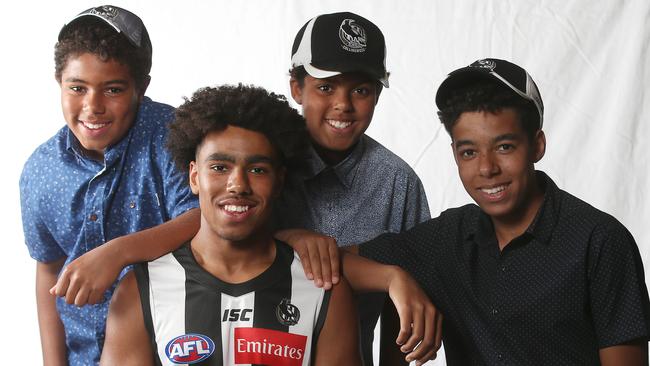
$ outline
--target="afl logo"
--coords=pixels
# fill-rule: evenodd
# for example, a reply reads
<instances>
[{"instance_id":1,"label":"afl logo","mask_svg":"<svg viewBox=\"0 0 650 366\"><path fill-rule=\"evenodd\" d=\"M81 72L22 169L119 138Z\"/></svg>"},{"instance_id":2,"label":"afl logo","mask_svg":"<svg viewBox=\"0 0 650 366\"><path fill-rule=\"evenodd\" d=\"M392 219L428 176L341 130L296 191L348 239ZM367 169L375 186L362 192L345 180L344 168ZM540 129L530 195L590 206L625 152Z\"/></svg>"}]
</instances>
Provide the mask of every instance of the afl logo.
<instances>
[{"instance_id":1,"label":"afl logo","mask_svg":"<svg viewBox=\"0 0 650 366\"><path fill-rule=\"evenodd\" d=\"M202 361L211 356L215 349L215 344L209 337L199 334L184 334L173 339L165 346L165 352L168 359L175 364L194 364Z\"/></svg>"},{"instance_id":2,"label":"afl logo","mask_svg":"<svg viewBox=\"0 0 650 366\"><path fill-rule=\"evenodd\" d=\"M487 59L484 59L476 61L469 66L471 67L475 67L479 68L488 69L489 71L493 71L496 67L496 65L495 61Z\"/></svg>"},{"instance_id":3,"label":"afl logo","mask_svg":"<svg viewBox=\"0 0 650 366\"><path fill-rule=\"evenodd\" d=\"M297 324L300 318L300 312L298 308L292 304L290 302L288 299L283 299L280 304L276 308L276 312L277 320L282 324L288 326L292 326Z\"/></svg>"},{"instance_id":4,"label":"afl logo","mask_svg":"<svg viewBox=\"0 0 650 366\"><path fill-rule=\"evenodd\" d=\"M96 15L103 17L104 18L110 19L115 18L118 14L118 10L111 6L101 6L93 9L88 13Z\"/></svg>"},{"instance_id":5,"label":"afl logo","mask_svg":"<svg viewBox=\"0 0 650 366\"><path fill-rule=\"evenodd\" d=\"M367 45L367 41L366 34L365 30L352 19L345 19L341 24L339 28L339 37L343 44L342 47L346 50L352 52L364 52Z\"/></svg>"}]
</instances>

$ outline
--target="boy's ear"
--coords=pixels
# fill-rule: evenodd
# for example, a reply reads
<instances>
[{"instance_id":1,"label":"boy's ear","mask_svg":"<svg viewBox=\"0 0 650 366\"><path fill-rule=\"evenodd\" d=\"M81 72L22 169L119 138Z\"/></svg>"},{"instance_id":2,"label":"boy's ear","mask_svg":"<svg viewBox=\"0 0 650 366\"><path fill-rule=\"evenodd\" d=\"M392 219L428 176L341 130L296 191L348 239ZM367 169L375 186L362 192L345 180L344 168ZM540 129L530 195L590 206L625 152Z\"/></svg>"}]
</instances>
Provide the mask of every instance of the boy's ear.
<instances>
[{"instance_id":1,"label":"boy's ear","mask_svg":"<svg viewBox=\"0 0 650 366\"><path fill-rule=\"evenodd\" d=\"M191 190L193 194L197 195L199 194L199 190L198 173L196 163L195 161L191 161L189 167L189 181Z\"/></svg>"},{"instance_id":2,"label":"boy's ear","mask_svg":"<svg viewBox=\"0 0 650 366\"><path fill-rule=\"evenodd\" d=\"M144 96L146 91L150 83L151 79L150 75L147 75L143 81L142 85L138 87L142 90L138 90L140 101Z\"/></svg>"},{"instance_id":3,"label":"boy's ear","mask_svg":"<svg viewBox=\"0 0 650 366\"><path fill-rule=\"evenodd\" d=\"M535 135L532 143L533 163L540 161L545 154L546 144L545 134L542 130L538 130Z\"/></svg>"},{"instance_id":4,"label":"boy's ear","mask_svg":"<svg viewBox=\"0 0 650 366\"><path fill-rule=\"evenodd\" d=\"M290 81L290 85L291 93L292 97L296 103L302 105L302 87L297 79L291 77Z\"/></svg>"}]
</instances>

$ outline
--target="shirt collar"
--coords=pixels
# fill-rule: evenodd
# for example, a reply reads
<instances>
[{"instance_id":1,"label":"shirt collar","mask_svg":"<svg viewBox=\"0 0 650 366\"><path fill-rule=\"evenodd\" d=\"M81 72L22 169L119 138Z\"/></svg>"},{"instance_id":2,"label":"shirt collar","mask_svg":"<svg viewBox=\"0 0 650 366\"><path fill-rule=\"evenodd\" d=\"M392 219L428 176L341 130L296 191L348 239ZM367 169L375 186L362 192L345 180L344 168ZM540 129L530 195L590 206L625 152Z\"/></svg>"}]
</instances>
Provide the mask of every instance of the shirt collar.
<instances>
[{"instance_id":1,"label":"shirt collar","mask_svg":"<svg viewBox=\"0 0 650 366\"><path fill-rule=\"evenodd\" d=\"M149 97L144 97L141 103L133 124L126 135L116 144L106 148L104 155L104 160L105 166L109 166L119 159L125 151L131 136L136 125L143 123L143 117L145 108L151 101ZM96 160L88 158L81 147L79 141L69 128L67 129L66 144L66 149L75 155L79 160L97 162Z\"/></svg>"},{"instance_id":2,"label":"shirt collar","mask_svg":"<svg viewBox=\"0 0 650 366\"><path fill-rule=\"evenodd\" d=\"M326 171L332 171L338 179L346 188L350 188L352 185L358 169L359 163L363 156L367 144L365 135L363 135L350 153L344 160L333 166L328 166L321 158L313 147L310 147L306 165L306 169L303 176L305 180L311 179Z\"/></svg>"},{"instance_id":3,"label":"shirt collar","mask_svg":"<svg viewBox=\"0 0 650 366\"><path fill-rule=\"evenodd\" d=\"M542 185L544 192L544 198L541 206L532 222L524 233L519 237L528 236L536 239L541 243L548 243L551 237L553 230L557 223L559 216L560 196L560 190L548 175L541 171L536 171L537 179ZM487 246L495 243L496 239L491 219L485 212L480 211L478 215L472 222L466 236L467 239L472 239L481 246Z\"/></svg>"}]
</instances>

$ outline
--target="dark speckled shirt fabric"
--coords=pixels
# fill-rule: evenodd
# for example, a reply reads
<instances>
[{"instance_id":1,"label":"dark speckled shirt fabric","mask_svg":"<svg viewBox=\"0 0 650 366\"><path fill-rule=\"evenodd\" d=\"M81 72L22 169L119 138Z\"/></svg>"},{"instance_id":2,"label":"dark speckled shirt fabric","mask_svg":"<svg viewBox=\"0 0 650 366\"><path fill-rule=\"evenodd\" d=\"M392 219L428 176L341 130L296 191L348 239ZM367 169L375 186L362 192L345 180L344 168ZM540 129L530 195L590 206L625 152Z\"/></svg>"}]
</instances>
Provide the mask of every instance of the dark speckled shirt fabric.
<instances>
[{"instance_id":1,"label":"dark speckled shirt fabric","mask_svg":"<svg viewBox=\"0 0 650 366\"><path fill-rule=\"evenodd\" d=\"M427 200L421 181L411 167L400 158L371 138L364 134L348 157L337 165L332 167L326 165L313 149L304 168L293 172L287 178L282 196L276 207L276 220L281 228L305 228L334 237L340 246L355 244L372 239L380 234L401 232L430 217ZM372 333L384 298L376 296L362 296L360 307L363 357L365 366L372 365Z\"/></svg>"},{"instance_id":2,"label":"dark speckled shirt fabric","mask_svg":"<svg viewBox=\"0 0 650 366\"><path fill-rule=\"evenodd\" d=\"M642 261L636 244L630 233L617 220L558 188L551 179L542 172L537 172L545 187L544 201L535 219L527 231L510 243L500 253L490 218L474 204L452 209L399 235L386 234L360 246L360 253L365 257L403 267L415 277L445 316L443 336L448 365L599 365L598 349L641 338L647 340L650 333L650 308Z\"/></svg>"}]
</instances>

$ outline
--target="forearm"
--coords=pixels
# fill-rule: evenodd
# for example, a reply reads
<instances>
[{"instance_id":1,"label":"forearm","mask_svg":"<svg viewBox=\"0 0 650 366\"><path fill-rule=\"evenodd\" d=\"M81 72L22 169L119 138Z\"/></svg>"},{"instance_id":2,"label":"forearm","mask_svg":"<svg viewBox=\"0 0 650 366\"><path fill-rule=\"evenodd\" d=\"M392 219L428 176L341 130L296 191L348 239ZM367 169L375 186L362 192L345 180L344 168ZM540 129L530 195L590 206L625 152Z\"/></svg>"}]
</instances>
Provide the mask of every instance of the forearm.
<instances>
[{"instance_id":1,"label":"forearm","mask_svg":"<svg viewBox=\"0 0 650 366\"><path fill-rule=\"evenodd\" d=\"M57 275L65 260L66 259L62 259L52 263L45 263L37 262L36 279L36 295L38 319L43 359L43 365L50 366L67 365L67 353L66 349L64 328L56 308L56 297L49 294L49 289L56 283Z\"/></svg>"},{"instance_id":2,"label":"forearm","mask_svg":"<svg viewBox=\"0 0 650 366\"><path fill-rule=\"evenodd\" d=\"M123 266L135 263L153 260L176 249L181 245L192 238L198 231L200 224L200 210L196 208L188 211L169 221L151 228L130 234L113 240L107 243L106 250L111 251L114 256Z\"/></svg>"},{"instance_id":3,"label":"forearm","mask_svg":"<svg viewBox=\"0 0 650 366\"><path fill-rule=\"evenodd\" d=\"M602 366L614 366L618 365L635 366L648 365L648 344L646 340L641 340L605 348L599 350L600 361Z\"/></svg>"},{"instance_id":4,"label":"forearm","mask_svg":"<svg viewBox=\"0 0 650 366\"><path fill-rule=\"evenodd\" d=\"M391 282L397 276L404 275L404 271L396 266L385 265L362 257L358 255L354 254L359 250L354 246L342 251L343 263L343 274L350 284L353 290L357 292L388 292Z\"/></svg>"}]
</instances>

